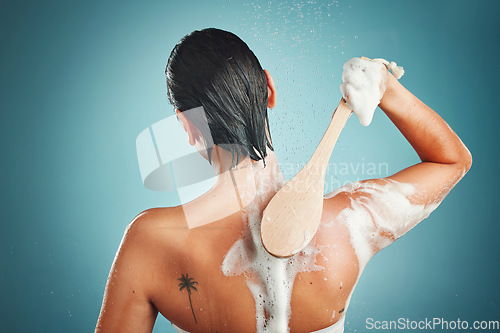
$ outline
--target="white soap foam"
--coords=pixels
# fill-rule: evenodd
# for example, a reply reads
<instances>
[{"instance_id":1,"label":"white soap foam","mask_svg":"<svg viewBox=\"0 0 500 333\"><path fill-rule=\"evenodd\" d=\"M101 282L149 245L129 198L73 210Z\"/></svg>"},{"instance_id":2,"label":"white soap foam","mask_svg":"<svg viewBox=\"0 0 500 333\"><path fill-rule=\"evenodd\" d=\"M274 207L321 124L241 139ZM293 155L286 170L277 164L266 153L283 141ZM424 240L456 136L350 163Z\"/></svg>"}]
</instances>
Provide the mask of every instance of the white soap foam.
<instances>
[{"instance_id":1,"label":"white soap foam","mask_svg":"<svg viewBox=\"0 0 500 333\"><path fill-rule=\"evenodd\" d=\"M256 184L257 195L255 201L245 209L244 214L248 224L242 236L230 249L224 258L221 269L225 276L245 275L247 281L247 285L253 296L255 302L256 316L256 327L258 332L289 332L288 324L291 312L290 306L291 294L296 275L300 272L320 271L325 269L316 264L316 256L320 251L310 244L296 255L290 258L278 258L271 255L264 249L260 237L260 224L264 207L274 193L286 182L280 172L272 172L273 166L269 164L265 169L260 164L254 167Z\"/></svg>"},{"instance_id":2,"label":"white soap foam","mask_svg":"<svg viewBox=\"0 0 500 333\"><path fill-rule=\"evenodd\" d=\"M341 211L335 219L323 226L327 227L339 222L344 223L349 229L352 245L358 258L361 272L373 254L384 248L403 235L423 220L428 217L430 213L438 207L440 201L426 205L413 203L408 199L417 193L414 184L402 183L392 180L384 180L382 184L374 182L357 182L349 184L327 195L327 199L341 192L348 192L352 195L350 206Z\"/></svg>"},{"instance_id":3,"label":"white soap foam","mask_svg":"<svg viewBox=\"0 0 500 333\"><path fill-rule=\"evenodd\" d=\"M264 207L271 197L284 183L284 179L280 172L274 172L271 163L264 169L260 163L254 169L254 179L258 181L256 185L256 200L244 210L244 216L248 224L241 237L233 245L225 256L221 268L225 276L245 275L247 284L255 302L257 332L289 332L288 325L291 313L290 303L294 280L298 273L324 270L324 268L316 264L316 256L321 254L321 246L316 247L310 244L292 258L278 258L271 255L264 249L260 237L260 223ZM412 204L408 198L416 193L415 186L386 179L382 184L371 182L358 182L347 185L325 196L331 197L341 192L348 192L352 194L350 206L341 211L335 219L323 224L319 228L327 228L341 222L348 228L352 246L359 261L359 270L356 285L365 266L374 253L390 244L428 216L438 205L438 203L427 205ZM353 288L350 293L345 304L345 310L338 323L320 332L343 332L343 320L351 299ZM310 235L306 235L305 240L310 239Z\"/></svg>"},{"instance_id":4,"label":"white soap foam","mask_svg":"<svg viewBox=\"0 0 500 333\"><path fill-rule=\"evenodd\" d=\"M332 221L322 224L319 228L327 228L339 223L345 224L349 231L351 244L358 259L359 269L356 281L346 301L344 314L347 310L354 290L366 265L373 255L393 242L430 215L438 206L442 198L437 199L434 203L426 205L413 203L408 199L417 193L414 185L386 179L384 184L373 182L356 182L348 184L326 195L325 200L343 192L352 193L350 207L344 208ZM342 280L339 287L343 287ZM341 319L346 319L344 315Z\"/></svg>"},{"instance_id":5,"label":"white soap foam","mask_svg":"<svg viewBox=\"0 0 500 333\"><path fill-rule=\"evenodd\" d=\"M404 72L402 68L394 63L389 63L383 59L379 59L372 61L359 58L352 58L344 64L343 68L342 81L340 88L347 105L357 116L363 126L368 126L372 121L374 112L382 97L386 88L386 76L387 74L386 63L393 68L393 71L397 72L397 76L401 77Z\"/></svg>"}]
</instances>

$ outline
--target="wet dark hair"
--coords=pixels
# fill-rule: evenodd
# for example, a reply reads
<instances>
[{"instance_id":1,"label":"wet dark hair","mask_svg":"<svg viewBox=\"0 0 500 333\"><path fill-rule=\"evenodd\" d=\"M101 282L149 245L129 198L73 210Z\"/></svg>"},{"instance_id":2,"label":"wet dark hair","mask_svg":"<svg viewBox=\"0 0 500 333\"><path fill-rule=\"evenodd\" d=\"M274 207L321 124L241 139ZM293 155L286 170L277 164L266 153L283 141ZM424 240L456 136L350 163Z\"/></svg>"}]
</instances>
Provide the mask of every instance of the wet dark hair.
<instances>
[{"instance_id":1,"label":"wet dark hair","mask_svg":"<svg viewBox=\"0 0 500 333\"><path fill-rule=\"evenodd\" d=\"M210 162L212 143L231 152L233 159L233 165L237 164L243 155L257 161L266 157L266 147L273 148L266 134L268 93L266 76L256 56L240 38L232 33L214 28L208 28L188 34L175 46L168 60L166 71L168 98L173 107L182 111L202 106L209 126L197 126L206 142ZM197 121L190 119L196 126ZM187 111L185 116L190 118Z\"/></svg>"}]
</instances>

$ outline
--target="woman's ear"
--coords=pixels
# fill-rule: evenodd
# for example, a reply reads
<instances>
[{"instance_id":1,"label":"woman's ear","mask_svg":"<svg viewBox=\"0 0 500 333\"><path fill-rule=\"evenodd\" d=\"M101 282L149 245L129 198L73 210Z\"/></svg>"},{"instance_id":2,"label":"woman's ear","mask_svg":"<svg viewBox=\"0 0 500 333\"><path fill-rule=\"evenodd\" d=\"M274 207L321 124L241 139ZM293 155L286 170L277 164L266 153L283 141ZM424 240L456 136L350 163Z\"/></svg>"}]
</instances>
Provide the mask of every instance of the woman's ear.
<instances>
[{"instance_id":1,"label":"woman's ear","mask_svg":"<svg viewBox=\"0 0 500 333\"><path fill-rule=\"evenodd\" d=\"M263 70L266 76L267 81L268 97L268 105L267 103L268 108L274 108L276 104L276 90L273 79L270 74L267 70Z\"/></svg>"},{"instance_id":2,"label":"woman's ear","mask_svg":"<svg viewBox=\"0 0 500 333\"><path fill-rule=\"evenodd\" d=\"M188 136L190 146L194 146L195 145L197 140L201 138L201 134L196 126L179 110L177 108L175 111L177 116Z\"/></svg>"}]
</instances>

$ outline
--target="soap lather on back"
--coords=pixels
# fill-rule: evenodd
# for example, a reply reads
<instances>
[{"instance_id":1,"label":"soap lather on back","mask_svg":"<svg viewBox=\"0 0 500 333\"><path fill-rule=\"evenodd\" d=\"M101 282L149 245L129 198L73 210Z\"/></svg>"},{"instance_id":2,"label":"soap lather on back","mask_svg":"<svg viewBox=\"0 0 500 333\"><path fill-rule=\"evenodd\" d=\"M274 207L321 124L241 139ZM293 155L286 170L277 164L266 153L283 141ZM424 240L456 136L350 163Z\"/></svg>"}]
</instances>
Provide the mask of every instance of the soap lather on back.
<instances>
[{"instance_id":1,"label":"soap lather on back","mask_svg":"<svg viewBox=\"0 0 500 333\"><path fill-rule=\"evenodd\" d=\"M192 292L191 297L198 322L209 321L218 322L219 331L249 332L256 331L283 332L289 329L294 332L305 331L309 332L329 326L343 318L346 302L357 279L358 269L356 257L350 242L347 227L329 219L329 224L300 254L288 259L280 259L269 255L262 247L257 234L252 234L252 226L257 230L262 208L257 206L248 207L248 212L240 221L236 218L230 222L232 226L239 224L240 228L223 229L225 235L220 238L220 230L207 228L195 237L190 237L190 241L199 244L194 251L184 250L174 255L183 258L175 272L179 275L184 270L189 270L196 281L198 290ZM173 309L157 307L168 319L176 309L184 309L183 305L173 304L170 298L169 303ZM241 322L253 322L253 325L240 327L234 324L235 318L244 317ZM224 228L226 220L209 224L215 228ZM231 309L235 311L221 311L221 306L209 307L209 303L224 304L223 308ZM173 323L186 329L190 326L179 321ZM324 242L331 237L331 233L338 235L334 241ZM208 251L213 255L208 258L202 254ZM192 321L194 317L186 316L186 321ZM214 246L220 247L219 251L213 251ZM180 297L179 302L187 301ZM259 327L254 327L256 320Z\"/></svg>"}]
</instances>

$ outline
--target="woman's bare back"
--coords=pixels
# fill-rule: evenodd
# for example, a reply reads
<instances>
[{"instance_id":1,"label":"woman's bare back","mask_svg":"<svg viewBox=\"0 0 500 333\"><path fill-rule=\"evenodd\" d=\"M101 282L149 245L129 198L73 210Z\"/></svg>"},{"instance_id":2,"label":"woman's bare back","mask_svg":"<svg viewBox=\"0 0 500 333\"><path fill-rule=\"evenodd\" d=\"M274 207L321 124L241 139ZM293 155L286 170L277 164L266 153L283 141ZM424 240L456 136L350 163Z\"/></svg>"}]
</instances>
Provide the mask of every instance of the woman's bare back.
<instances>
[{"instance_id":1,"label":"woman's bare back","mask_svg":"<svg viewBox=\"0 0 500 333\"><path fill-rule=\"evenodd\" d=\"M256 330L256 309L255 300L247 284L247 280L253 278L259 280L255 273L250 272L236 276L226 276L221 268L229 251L248 229L248 224L241 212L223 219L195 229L188 229L184 221L182 207L150 209L136 223L138 228L147 229L156 250L150 255L157 256L151 268L150 277L151 299L156 309L174 324L190 332L252 332ZM345 310L346 302L356 282L358 275L358 262L351 244L347 228L340 224L327 228L322 228L310 245L320 250L315 256L316 271L298 273L294 279L290 302L291 312L289 323L290 332L312 332L332 325L342 317ZM331 222L333 213L330 206L324 213L325 221ZM263 295L261 302L267 301Z\"/></svg>"}]
</instances>

